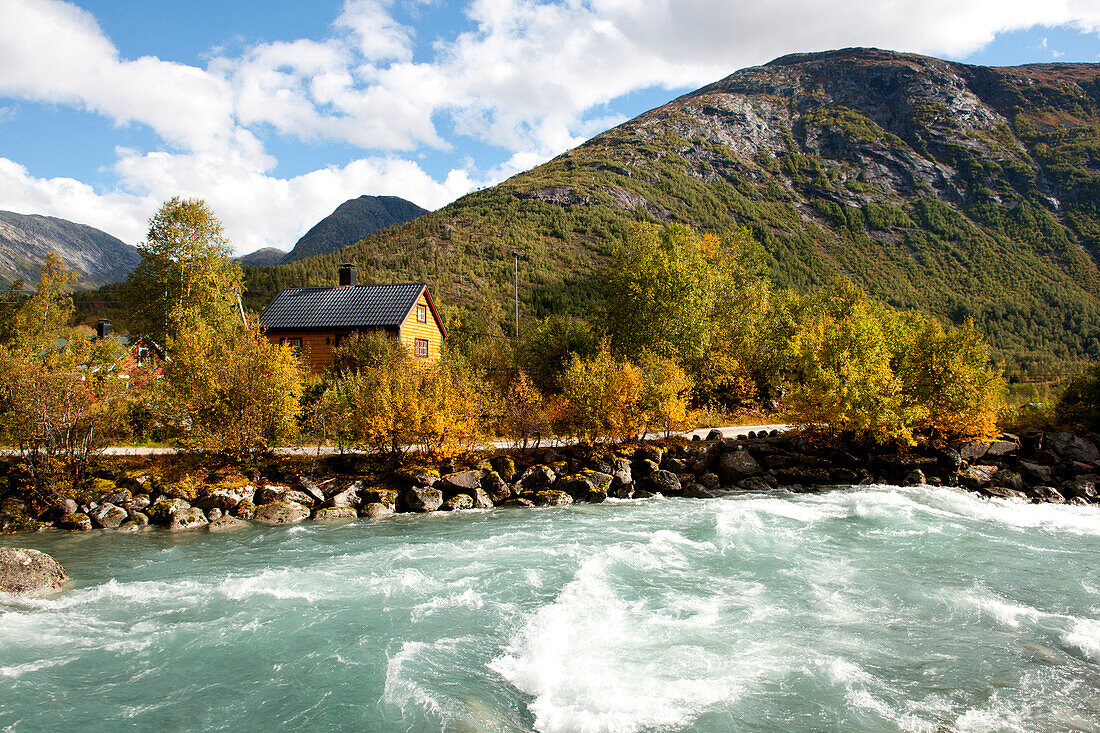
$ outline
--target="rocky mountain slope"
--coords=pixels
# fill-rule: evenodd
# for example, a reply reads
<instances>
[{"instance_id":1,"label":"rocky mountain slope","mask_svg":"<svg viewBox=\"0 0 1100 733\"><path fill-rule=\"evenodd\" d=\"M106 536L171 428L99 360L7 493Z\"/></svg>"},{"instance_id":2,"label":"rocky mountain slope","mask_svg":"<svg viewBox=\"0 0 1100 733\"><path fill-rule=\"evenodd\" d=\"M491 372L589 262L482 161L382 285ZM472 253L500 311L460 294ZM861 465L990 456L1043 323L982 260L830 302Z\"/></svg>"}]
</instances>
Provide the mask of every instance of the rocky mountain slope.
<instances>
[{"instance_id":1,"label":"rocky mountain slope","mask_svg":"<svg viewBox=\"0 0 1100 733\"><path fill-rule=\"evenodd\" d=\"M415 204L400 197L364 195L343 203L331 214L323 219L310 229L281 260L281 265L313 256L335 252L377 231L410 221L428 212Z\"/></svg>"},{"instance_id":2,"label":"rocky mountain slope","mask_svg":"<svg viewBox=\"0 0 1100 733\"><path fill-rule=\"evenodd\" d=\"M37 215L25 215L0 210L0 280L8 284L20 278L32 287L39 281L41 267L50 251L56 252L78 276L78 286L93 287L122 280L141 261L137 249L102 231L89 226L57 218Z\"/></svg>"},{"instance_id":3,"label":"rocky mountain slope","mask_svg":"<svg viewBox=\"0 0 1100 733\"><path fill-rule=\"evenodd\" d=\"M315 257L272 270L249 270L250 301L259 306L280 286L334 279L336 260L353 259L366 279L417 279L432 283L443 302L475 302L487 291L503 302L508 296L513 251L521 255L521 287L528 316L563 310L587 315L599 304L594 275L635 219L687 223L709 232L749 227L769 252L776 283L806 289L845 275L883 301L957 322L974 316L1012 374L1049 374L1081 359L1100 357L1100 64L1055 64L990 69L871 48L786 56L763 66L743 70L627 122L538 167L404 225L369 237L336 256Z\"/></svg>"}]
</instances>

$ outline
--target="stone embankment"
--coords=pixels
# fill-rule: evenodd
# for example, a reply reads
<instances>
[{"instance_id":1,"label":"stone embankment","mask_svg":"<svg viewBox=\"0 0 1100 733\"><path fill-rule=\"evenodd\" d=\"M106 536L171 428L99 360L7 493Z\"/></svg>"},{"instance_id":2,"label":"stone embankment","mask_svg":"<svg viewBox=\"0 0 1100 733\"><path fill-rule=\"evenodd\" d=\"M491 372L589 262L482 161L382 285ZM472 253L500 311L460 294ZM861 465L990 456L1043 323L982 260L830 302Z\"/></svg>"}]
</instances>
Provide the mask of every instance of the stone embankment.
<instances>
[{"instance_id":1,"label":"stone embankment","mask_svg":"<svg viewBox=\"0 0 1100 733\"><path fill-rule=\"evenodd\" d=\"M86 492L84 503L65 498L34 520L37 526L71 530L110 529L134 531L153 524L175 531L224 531L253 522L275 525L314 520L380 519L397 513L601 503L608 498L641 499L657 495L708 498L734 492L785 489L794 492L821 491L831 487L872 484L960 486L990 497L1078 504L1097 502L1100 479L1100 449L1088 438L1062 432L1033 432L1020 437L1004 433L997 441L969 443L955 448L920 448L901 454L891 451L869 451L823 443L798 433L751 433L739 439L724 438L716 431L706 439L629 447L566 446L532 451L501 452L475 466L446 465L406 471L382 487L352 477L334 477L318 481L303 477L287 484L222 483L190 490L187 496L139 475L125 488L106 480L97 480L98 491ZM0 512L19 511L17 497L0 499Z\"/></svg>"}]
</instances>

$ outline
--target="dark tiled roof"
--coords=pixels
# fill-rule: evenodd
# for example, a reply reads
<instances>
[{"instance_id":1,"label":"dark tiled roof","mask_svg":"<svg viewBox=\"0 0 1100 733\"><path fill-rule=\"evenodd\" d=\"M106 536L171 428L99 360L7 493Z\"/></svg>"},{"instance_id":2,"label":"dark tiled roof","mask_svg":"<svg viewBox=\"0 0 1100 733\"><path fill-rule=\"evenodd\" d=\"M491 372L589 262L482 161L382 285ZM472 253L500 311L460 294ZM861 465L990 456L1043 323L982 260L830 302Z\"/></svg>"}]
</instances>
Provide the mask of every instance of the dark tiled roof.
<instances>
[{"instance_id":1,"label":"dark tiled roof","mask_svg":"<svg viewBox=\"0 0 1100 733\"><path fill-rule=\"evenodd\" d=\"M423 284L404 283L400 284L293 288L282 290L260 315L260 325L267 329L345 329L399 326L412 308L425 287Z\"/></svg>"}]
</instances>

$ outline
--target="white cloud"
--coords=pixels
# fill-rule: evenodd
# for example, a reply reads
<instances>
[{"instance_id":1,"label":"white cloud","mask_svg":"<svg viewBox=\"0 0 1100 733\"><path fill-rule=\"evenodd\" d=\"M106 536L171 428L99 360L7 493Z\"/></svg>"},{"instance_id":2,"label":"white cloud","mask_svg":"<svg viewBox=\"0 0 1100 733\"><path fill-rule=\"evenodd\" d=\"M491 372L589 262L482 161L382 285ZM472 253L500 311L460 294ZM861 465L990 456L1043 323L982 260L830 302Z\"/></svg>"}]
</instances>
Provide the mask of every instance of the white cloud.
<instances>
[{"instance_id":1,"label":"white cloud","mask_svg":"<svg viewBox=\"0 0 1100 733\"><path fill-rule=\"evenodd\" d=\"M1002 32L1042 25L1066 25L1100 33L1100 4L1091 0L773 0L767 4L737 0L468 0L466 26L429 45L416 46L416 30L396 20L393 0L346 0L327 37L247 45L236 55L218 49L204 68L148 57L124 59L90 13L62 0L0 0L0 97L66 105L104 115L116 123L148 125L167 146L163 151L117 151L115 189L101 192L70 178L40 179L12 161L0 159L0 208L54 213L135 239L159 201L178 193L206 197L243 250L270 244L284 247L344 199L364 193L394 193L431 208L546 159L621 119L606 112L607 101L639 89L696 87L785 53L862 45L959 57L980 48ZM277 163L260 141L272 132L292 141L346 143L368 152L362 159L288 178L276 175ZM393 155L460 148L463 135L507 151L511 159L486 171L476 160L436 181L415 163Z\"/></svg>"}]
</instances>

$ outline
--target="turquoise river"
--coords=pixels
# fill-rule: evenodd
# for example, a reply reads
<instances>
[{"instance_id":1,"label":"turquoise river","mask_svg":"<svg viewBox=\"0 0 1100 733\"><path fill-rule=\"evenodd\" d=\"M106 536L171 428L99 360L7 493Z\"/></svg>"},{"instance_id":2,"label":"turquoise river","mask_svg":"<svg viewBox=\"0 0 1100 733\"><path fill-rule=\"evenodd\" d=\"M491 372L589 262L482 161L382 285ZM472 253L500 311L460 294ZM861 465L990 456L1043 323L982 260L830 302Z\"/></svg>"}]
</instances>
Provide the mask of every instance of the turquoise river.
<instances>
[{"instance_id":1,"label":"turquoise river","mask_svg":"<svg viewBox=\"0 0 1100 733\"><path fill-rule=\"evenodd\" d=\"M1100 731L1100 508L991 502L953 489L866 487L812 495L744 494L709 500L663 499L544 509L516 509L284 527L251 527L232 533L49 533L2 537L0 543L39 548L63 562L75 585L55 599L23 602L0 596L0 730L665 731Z\"/></svg>"}]
</instances>

